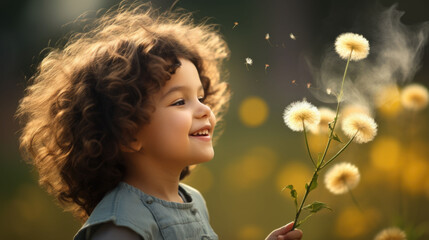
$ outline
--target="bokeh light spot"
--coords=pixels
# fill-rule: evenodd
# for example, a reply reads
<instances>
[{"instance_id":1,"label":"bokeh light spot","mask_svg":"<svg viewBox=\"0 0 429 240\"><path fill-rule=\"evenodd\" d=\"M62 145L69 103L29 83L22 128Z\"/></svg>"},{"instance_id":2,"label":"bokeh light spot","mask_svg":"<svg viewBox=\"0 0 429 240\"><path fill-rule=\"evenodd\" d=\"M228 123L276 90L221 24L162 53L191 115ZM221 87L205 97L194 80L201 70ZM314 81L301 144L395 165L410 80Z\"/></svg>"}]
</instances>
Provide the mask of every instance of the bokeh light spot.
<instances>
[{"instance_id":1,"label":"bokeh light spot","mask_svg":"<svg viewBox=\"0 0 429 240\"><path fill-rule=\"evenodd\" d=\"M226 169L226 180L231 188L232 187L242 189L247 189L255 187L268 177L274 170L277 159L277 155L274 151L267 147L261 146L257 146L252 148L244 155L237 160L230 164Z\"/></svg>"},{"instance_id":2,"label":"bokeh light spot","mask_svg":"<svg viewBox=\"0 0 429 240\"><path fill-rule=\"evenodd\" d=\"M373 209L367 209L363 210L363 212L359 210L356 206L350 206L340 212L335 224L335 231L338 236L342 238L354 238L360 236L369 232L373 228L380 218L380 214L377 210Z\"/></svg>"},{"instance_id":3,"label":"bokeh light spot","mask_svg":"<svg viewBox=\"0 0 429 240\"><path fill-rule=\"evenodd\" d=\"M400 169L401 165L401 147L399 142L395 138L383 136L379 136L374 142L371 147L370 154L371 164L376 168L384 171L390 174L394 174Z\"/></svg>"},{"instance_id":4,"label":"bokeh light spot","mask_svg":"<svg viewBox=\"0 0 429 240\"><path fill-rule=\"evenodd\" d=\"M252 239L256 240L263 239L264 237L264 232L259 226L253 225L247 225L240 228L237 234L237 238L241 240L252 240Z\"/></svg>"},{"instance_id":5,"label":"bokeh light spot","mask_svg":"<svg viewBox=\"0 0 429 240\"><path fill-rule=\"evenodd\" d=\"M255 127L259 126L265 122L268 116L268 106L264 100L259 97L247 97L241 104L239 110L239 115L241 120L243 124L249 127Z\"/></svg>"},{"instance_id":6,"label":"bokeh light spot","mask_svg":"<svg viewBox=\"0 0 429 240\"><path fill-rule=\"evenodd\" d=\"M289 185L293 185L298 192L299 195L302 195L304 193L304 189L305 183L311 179L312 175L312 169L306 165L299 162L290 162L281 168L277 176L276 188L280 190ZM289 191L285 191L281 192L283 196L287 197L289 200L290 196Z\"/></svg>"},{"instance_id":7,"label":"bokeh light spot","mask_svg":"<svg viewBox=\"0 0 429 240\"><path fill-rule=\"evenodd\" d=\"M407 159L407 164L404 164L402 171L402 186L403 190L411 194L416 195L420 193L425 193L424 187L424 183L427 178L427 175L429 168L427 161L423 158L417 154L409 150L406 155Z\"/></svg>"},{"instance_id":8,"label":"bokeh light spot","mask_svg":"<svg viewBox=\"0 0 429 240\"><path fill-rule=\"evenodd\" d=\"M401 110L402 109L400 92L398 86L394 85L393 85L382 88L376 95L376 99L375 100L378 107L379 112L384 116L387 117L395 117Z\"/></svg>"}]
</instances>

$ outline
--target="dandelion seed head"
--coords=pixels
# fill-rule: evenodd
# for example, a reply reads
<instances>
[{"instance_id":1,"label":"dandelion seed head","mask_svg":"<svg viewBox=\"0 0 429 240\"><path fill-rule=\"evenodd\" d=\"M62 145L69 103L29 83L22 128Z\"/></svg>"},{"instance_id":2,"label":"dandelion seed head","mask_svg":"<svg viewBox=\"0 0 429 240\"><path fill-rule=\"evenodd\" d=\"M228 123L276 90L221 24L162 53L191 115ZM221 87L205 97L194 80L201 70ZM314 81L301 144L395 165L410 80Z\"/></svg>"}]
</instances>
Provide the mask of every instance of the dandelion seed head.
<instances>
[{"instance_id":1,"label":"dandelion seed head","mask_svg":"<svg viewBox=\"0 0 429 240\"><path fill-rule=\"evenodd\" d=\"M349 104L345 106L342 108L341 113L342 117L345 118L350 115L358 113L365 114L368 116L372 116L371 110L367 107L363 105L357 104Z\"/></svg>"},{"instance_id":2,"label":"dandelion seed head","mask_svg":"<svg viewBox=\"0 0 429 240\"><path fill-rule=\"evenodd\" d=\"M342 194L346 193L357 186L360 180L360 174L358 168L354 165L350 163L339 163L335 165L330 169L327 172L325 176L324 182L327 189L334 194Z\"/></svg>"},{"instance_id":3,"label":"dandelion seed head","mask_svg":"<svg viewBox=\"0 0 429 240\"><path fill-rule=\"evenodd\" d=\"M407 240L405 232L398 228L394 227L390 228L388 228L383 230L376 235L375 240Z\"/></svg>"},{"instance_id":4,"label":"dandelion seed head","mask_svg":"<svg viewBox=\"0 0 429 240\"><path fill-rule=\"evenodd\" d=\"M424 109L428 104L429 100L429 94L427 88L426 89L423 85L417 84L410 84L403 89L401 95L401 102L403 106L407 109L417 111Z\"/></svg>"},{"instance_id":5,"label":"dandelion seed head","mask_svg":"<svg viewBox=\"0 0 429 240\"><path fill-rule=\"evenodd\" d=\"M313 134L317 134L328 133L330 129L329 128L329 123L335 120L336 112L328 108L324 107L321 108L319 108L320 116L320 120L319 124L315 125L314 127L310 128L310 130Z\"/></svg>"},{"instance_id":6,"label":"dandelion seed head","mask_svg":"<svg viewBox=\"0 0 429 240\"><path fill-rule=\"evenodd\" d=\"M250 65L254 64L253 63L253 60L252 59L248 57L248 58L245 59L245 64Z\"/></svg>"},{"instance_id":7,"label":"dandelion seed head","mask_svg":"<svg viewBox=\"0 0 429 240\"><path fill-rule=\"evenodd\" d=\"M357 143L365 143L373 140L377 133L377 125L374 120L374 119L367 115L362 113L356 113L348 116L343 119L342 124L342 129L345 134L350 138L355 136L354 141Z\"/></svg>"},{"instance_id":8,"label":"dandelion seed head","mask_svg":"<svg viewBox=\"0 0 429 240\"><path fill-rule=\"evenodd\" d=\"M320 123L320 113L318 109L313 105L305 100L302 101L292 102L290 105L285 108L283 116L284 121L287 126L294 131L303 131L303 121L306 128L309 129Z\"/></svg>"},{"instance_id":9,"label":"dandelion seed head","mask_svg":"<svg viewBox=\"0 0 429 240\"><path fill-rule=\"evenodd\" d=\"M340 57L347 60L350 56L350 52L353 50L350 60L358 61L359 60L366 58L369 53L369 44L368 40L361 35L353 33L344 33L340 35L336 38L335 45L335 49L337 53L338 53Z\"/></svg>"}]
</instances>

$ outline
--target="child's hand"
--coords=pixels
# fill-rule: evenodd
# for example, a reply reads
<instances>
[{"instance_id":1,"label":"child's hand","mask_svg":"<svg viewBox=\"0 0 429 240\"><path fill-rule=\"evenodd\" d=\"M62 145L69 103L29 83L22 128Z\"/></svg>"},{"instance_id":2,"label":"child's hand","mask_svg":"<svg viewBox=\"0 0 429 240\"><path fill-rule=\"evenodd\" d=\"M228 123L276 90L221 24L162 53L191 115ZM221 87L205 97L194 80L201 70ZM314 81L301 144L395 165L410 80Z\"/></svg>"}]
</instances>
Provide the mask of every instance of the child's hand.
<instances>
[{"instance_id":1,"label":"child's hand","mask_svg":"<svg viewBox=\"0 0 429 240\"><path fill-rule=\"evenodd\" d=\"M301 239L303 234L301 230L297 229L291 231L292 228L294 223L292 222L291 222L286 225L271 232L267 238L264 240L299 240Z\"/></svg>"}]
</instances>

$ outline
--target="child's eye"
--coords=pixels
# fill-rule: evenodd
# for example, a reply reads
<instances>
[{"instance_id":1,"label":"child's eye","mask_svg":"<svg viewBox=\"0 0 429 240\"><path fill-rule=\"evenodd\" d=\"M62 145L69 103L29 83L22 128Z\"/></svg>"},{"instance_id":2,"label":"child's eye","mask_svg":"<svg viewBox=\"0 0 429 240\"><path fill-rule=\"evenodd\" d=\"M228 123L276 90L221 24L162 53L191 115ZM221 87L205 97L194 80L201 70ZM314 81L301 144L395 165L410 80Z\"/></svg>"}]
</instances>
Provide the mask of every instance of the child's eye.
<instances>
[{"instance_id":1,"label":"child's eye","mask_svg":"<svg viewBox=\"0 0 429 240\"><path fill-rule=\"evenodd\" d=\"M184 100L180 100L172 104L172 106L177 106L186 104L185 103L185 101Z\"/></svg>"},{"instance_id":2,"label":"child's eye","mask_svg":"<svg viewBox=\"0 0 429 240\"><path fill-rule=\"evenodd\" d=\"M205 99L205 97L200 97L198 98L201 103L204 103Z\"/></svg>"}]
</instances>

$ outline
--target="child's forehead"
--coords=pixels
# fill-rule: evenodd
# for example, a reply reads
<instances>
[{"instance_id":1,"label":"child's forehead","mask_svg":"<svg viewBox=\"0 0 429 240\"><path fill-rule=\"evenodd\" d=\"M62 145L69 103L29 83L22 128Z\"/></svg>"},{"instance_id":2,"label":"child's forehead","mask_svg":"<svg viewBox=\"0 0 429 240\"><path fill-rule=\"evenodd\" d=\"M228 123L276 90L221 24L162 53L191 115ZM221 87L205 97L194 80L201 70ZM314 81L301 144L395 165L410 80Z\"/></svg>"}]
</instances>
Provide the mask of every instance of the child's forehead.
<instances>
[{"instance_id":1,"label":"child's forehead","mask_svg":"<svg viewBox=\"0 0 429 240\"><path fill-rule=\"evenodd\" d=\"M162 100L163 99L170 94L174 92L189 92L196 91L200 92L204 91L203 85L200 78L198 71L196 67L192 62L188 60L183 58L179 58L181 64L176 70L174 74L172 74L170 79L166 81L164 85L163 85L158 93L158 97Z\"/></svg>"},{"instance_id":2,"label":"child's forehead","mask_svg":"<svg viewBox=\"0 0 429 240\"><path fill-rule=\"evenodd\" d=\"M170 79L165 82L167 83L163 86L163 90L164 90L178 86L188 87L193 88L197 87L198 88L202 88L202 84L198 71L196 67L190 60L182 58L178 58L181 64L176 70L174 74L172 74Z\"/></svg>"}]
</instances>

